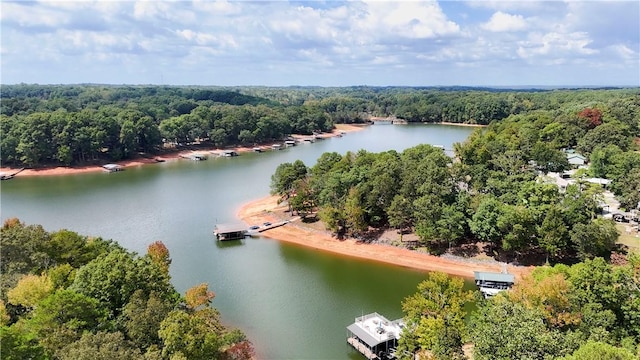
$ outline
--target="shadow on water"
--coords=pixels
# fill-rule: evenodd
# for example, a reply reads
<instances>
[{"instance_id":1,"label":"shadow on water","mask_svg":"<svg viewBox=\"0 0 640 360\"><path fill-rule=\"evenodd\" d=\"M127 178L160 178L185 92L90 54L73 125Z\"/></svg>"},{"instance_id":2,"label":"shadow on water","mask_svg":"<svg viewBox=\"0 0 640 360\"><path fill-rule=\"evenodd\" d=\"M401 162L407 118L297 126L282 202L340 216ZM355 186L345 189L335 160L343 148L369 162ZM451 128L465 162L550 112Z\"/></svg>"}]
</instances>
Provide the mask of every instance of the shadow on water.
<instances>
[{"instance_id":1,"label":"shadow on water","mask_svg":"<svg viewBox=\"0 0 640 360\"><path fill-rule=\"evenodd\" d=\"M216 237L212 235L212 241L214 241L218 249L228 249L238 247L240 247L244 245L244 240L240 239L236 240L232 240L220 241L215 238Z\"/></svg>"}]
</instances>

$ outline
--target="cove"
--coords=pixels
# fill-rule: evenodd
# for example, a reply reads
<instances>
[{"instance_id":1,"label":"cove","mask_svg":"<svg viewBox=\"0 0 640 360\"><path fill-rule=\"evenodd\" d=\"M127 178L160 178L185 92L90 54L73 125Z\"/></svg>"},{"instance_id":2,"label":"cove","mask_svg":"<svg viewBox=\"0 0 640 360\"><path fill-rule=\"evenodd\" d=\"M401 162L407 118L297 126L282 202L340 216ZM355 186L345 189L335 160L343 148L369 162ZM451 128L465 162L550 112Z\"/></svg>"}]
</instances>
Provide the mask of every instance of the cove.
<instances>
[{"instance_id":1,"label":"cove","mask_svg":"<svg viewBox=\"0 0 640 360\"><path fill-rule=\"evenodd\" d=\"M45 177L21 177L1 183L0 206L2 221L15 216L28 224L42 224L49 232L64 228L83 234L114 240L130 250L144 253L148 244L160 239L168 248L172 257L171 274L173 283L181 293L192 286L206 282L216 294L213 305L220 310L224 322L243 330L255 345L258 359L362 359L346 343L346 327L357 316L376 311L392 319L402 316L400 304L403 298L415 291L417 284L425 277L423 272L336 255L264 238L253 238L227 243L217 242L212 233L215 223L236 221L235 214L243 203L268 194L271 175L280 163L301 160L310 167L322 153L332 151L342 153L364 149L371 152L398 151L423 143L439 145L451 150L453 143L464 141L474 128L440 125L376 125L346 135L277 151L245 154L232 158L213 158L199 162L183 160L147 165L112 174L98 173Z\"/></svg>"}]
</instances>

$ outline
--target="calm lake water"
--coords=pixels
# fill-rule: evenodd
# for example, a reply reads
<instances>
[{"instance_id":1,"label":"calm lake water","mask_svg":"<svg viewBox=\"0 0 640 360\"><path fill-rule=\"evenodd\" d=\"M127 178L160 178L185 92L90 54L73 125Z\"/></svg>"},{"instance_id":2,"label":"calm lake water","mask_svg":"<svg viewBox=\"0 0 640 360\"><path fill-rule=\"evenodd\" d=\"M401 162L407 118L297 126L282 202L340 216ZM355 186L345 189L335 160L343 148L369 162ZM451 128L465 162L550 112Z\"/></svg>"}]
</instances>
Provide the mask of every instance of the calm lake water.
<instances>
[{"instance_id":1,"label":"calm lake water","mask_svg":"<svg viewBox=\"0 0 640 360\"><path fill-rule=\"evenodd\" d=\"M346 328L356 316L376 311L392 319L402 316L400 302L408 295L413 293L425 274L418 271L325 253L265 238L248 238L241 241L222 243L216 241L212 233L215 223L234 222L237 210L243 203L268 194L271 175L280 163L301 160L310 167L322 153L332 151L342 153L364 149L374 153L393 149L399 151L423 143L439 145L451 150L453 143L464 141L474 128L439 125L376 125L344 136L273 152L244 154L234 158L213 158L200 162L181 160L149 165L112 174L100 173L53 177L21 177L1 183L1 220L17 217L28 224L41 224L50 231L66 228L82 234L112 239L129 249L144 254L148 244L160 239L168 247L172 259L171 272L173 283L181 293L192 286L205 282L216 294L213 305L220 310L225 323L243 330L254 343L259 359L362 359L346 343Z\"/></svg>"}]
</instances>

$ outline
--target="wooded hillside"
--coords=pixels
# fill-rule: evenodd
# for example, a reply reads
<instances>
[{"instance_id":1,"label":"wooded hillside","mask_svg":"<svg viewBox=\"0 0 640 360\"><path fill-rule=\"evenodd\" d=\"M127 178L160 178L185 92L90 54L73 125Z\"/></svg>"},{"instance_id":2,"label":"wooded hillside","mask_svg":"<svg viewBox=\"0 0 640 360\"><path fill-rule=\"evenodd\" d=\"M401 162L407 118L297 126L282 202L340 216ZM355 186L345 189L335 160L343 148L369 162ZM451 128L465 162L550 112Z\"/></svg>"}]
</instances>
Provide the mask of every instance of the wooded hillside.
<instances>
[{"instance_id":1,"label":"wooded hillside","mask_svg":"<svg viewBox=\"0 0 640 360\"><path fill-rule=\"evenodd\" d=\"M537 110L556 112L560 109L570 116L587 108L598 108L606 116L611 115L623 122L632 120L638 113L638 89L600 89L539 91L515 91L488 89L458 88L352 87L340 88L292 87L284 88L250 87L227 88L209 87L71 85L2 85L0 106L1 160L4 165L35 167L43 165L71 165L99 161L115 161L136 156L141 152L154 154L167 148L186 146L195 142L221 147L233 145L247 145L282 139L290 134L310 134L315 131L329 131L337 123L365 123L371 116L394 117L412 122L446 122L480 124L501 120L511 115L527 113ZM638 124L629 124L636 129Z\"/></svg>"}]
</instances>

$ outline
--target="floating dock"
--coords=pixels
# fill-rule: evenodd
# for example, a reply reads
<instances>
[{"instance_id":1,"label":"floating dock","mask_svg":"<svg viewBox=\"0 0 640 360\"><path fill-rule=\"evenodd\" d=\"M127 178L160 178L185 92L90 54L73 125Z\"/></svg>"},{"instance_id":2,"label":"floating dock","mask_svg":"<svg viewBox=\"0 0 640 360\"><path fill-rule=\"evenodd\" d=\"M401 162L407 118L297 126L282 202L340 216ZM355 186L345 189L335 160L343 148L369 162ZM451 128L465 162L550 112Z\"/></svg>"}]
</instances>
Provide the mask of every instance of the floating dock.
<instances>
[{"instance_id":1,"label":"floating dock","mask_svg":"<svg viewBox=\"0 0 640 360\"><path fill-rule=\"evenodd\" d=\"M115 164L107 164L102 166L103 170L106 172L112 173L113 172L123 171L123 167L121 165Z\"/></svg>"},{"instance_id":2,"label":"floating dock","mask_svg":"<svg viewBox=\"0 0 640 360\"><path fill-rule=\"evenodd\" d=\"M376 360L395 359L398 342L405 325L402 319L391 321L376 312L355 318L355 322L347 327L347 343L363 355L370 360Z\"/></svg>"},{"instance_id":3,"label":"floating dock","mask_svg":"<svg viewBox=\"0 0 640 360\"><path fill-rule=\"evenodd\" d=\"M191 154L181 154L180 157L195 161L202 161L207 160L207 156L204 154L197 153L193 153Z\"/></svg>"}]
</instances>

